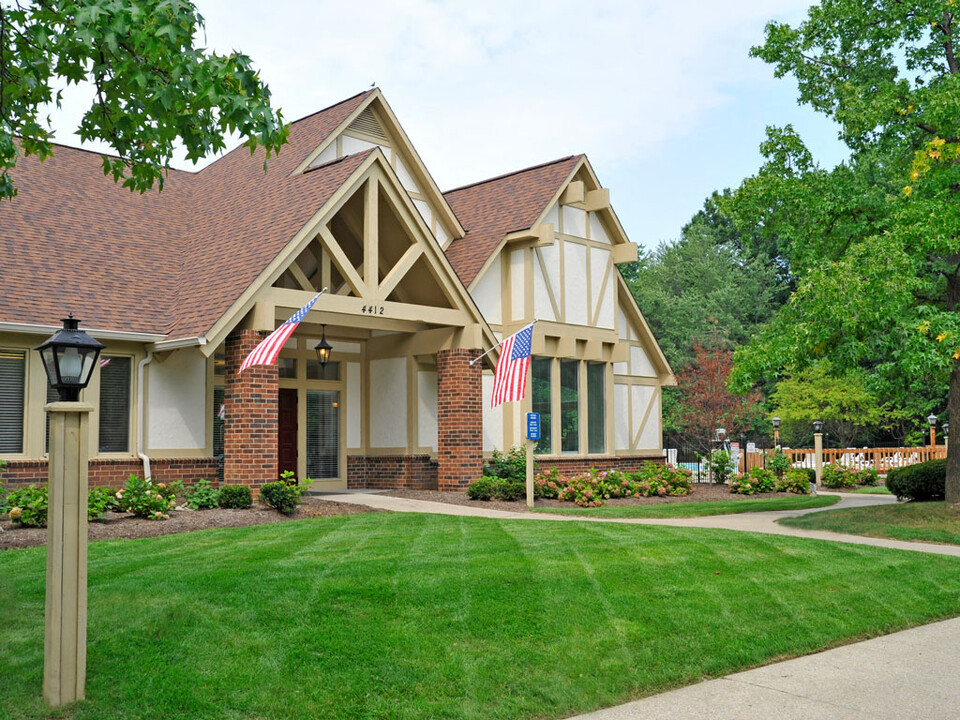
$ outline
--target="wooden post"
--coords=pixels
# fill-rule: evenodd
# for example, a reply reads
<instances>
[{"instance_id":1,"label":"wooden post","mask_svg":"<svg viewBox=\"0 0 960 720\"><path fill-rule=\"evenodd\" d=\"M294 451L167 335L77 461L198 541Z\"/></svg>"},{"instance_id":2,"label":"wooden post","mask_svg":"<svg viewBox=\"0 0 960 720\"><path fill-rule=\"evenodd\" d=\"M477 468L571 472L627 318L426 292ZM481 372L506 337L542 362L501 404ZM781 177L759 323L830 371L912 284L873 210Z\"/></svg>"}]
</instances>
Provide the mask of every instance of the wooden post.
<instances>
[{"instance_id":1,"label":"wooden post","mask_svg":"<svg viewBox=\"0 0 960 720\"><path fill-rule=\"evenodd\" d=\"M820 486L822 482L823 464L823 433L814 433L815 447L815 461L816 483Z\"/></svg>"},{"instance_id":2,"label":"wooden post","mask_svg":"<svg viewBox=\"0 0 960 720\"><path fill-rule=\"evenodd\" d=\"M936 447L936 430L934 426L930 426L930 443L931 447Z\"/></svg>"},{"instance_id":3,"label":"wooden post","mask_svg":"<svg viewBox=\"0 0 960 720\"><path fill-rule=\"evenodd\" d=\"M527 373L522 415L521 422L521 430L526 452L526 503L529 509L534 507L534 447L537 441L531 440L527 438L526 420L526 413L532 412L532 366Z\"/></svg>"},{"instance_id":4,"label":"wooden post","mask_svg":"<svg viewBox=\"0 0 960 720\"><path fill-rule=\"evenodd\" d=\"M48 480L49 499L48 516L43 694L44 699L54 707L85 698L87 599L87 505L89 438L89 413L94 409L92 405L76 402L55 402L46 405L45 410L50 414Z\"/></svg>"}]
</instances>

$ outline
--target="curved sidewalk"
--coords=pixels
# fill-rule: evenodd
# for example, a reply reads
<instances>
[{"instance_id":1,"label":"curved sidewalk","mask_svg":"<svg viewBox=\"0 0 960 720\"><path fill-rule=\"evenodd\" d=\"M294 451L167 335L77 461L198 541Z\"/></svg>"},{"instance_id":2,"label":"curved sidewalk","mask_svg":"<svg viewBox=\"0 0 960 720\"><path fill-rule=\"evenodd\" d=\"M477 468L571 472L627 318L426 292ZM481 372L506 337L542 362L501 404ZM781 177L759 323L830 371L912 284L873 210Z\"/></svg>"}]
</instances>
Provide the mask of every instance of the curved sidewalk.
<instances>
[{"instance_id":1,"label":"curved sidewalk","mask_svg":"<svg viewBox=\"0 0 960 720\"><path fill-rule=\"evenodd\" d=\"M903 720L917 718L928 720L953 720L960 715L960 682L956 682L955 670L960 664L960 617L730 675L574 718L569 720L637 720L644 718L663 720L832 720Z\"/></svg>"},{"instance_id":2,"label":"curved sidewalk","mask_svg":"<svg viewBox=\"0 0 960 720\"><path fill-rule=\"evenodd\" d=\"M597 522L719 529L780 535L922 552L960 557L960 546L894 540L821 531L805 530L783 526L775 522L782 518L823 510L893 503L895 499L890 496L843 494L840 502L830 507L788 511L757 512L685 518L658 518L652 519L598 518L547 513L504 511L478 507L394 497L378 493L353 492L349 493L319 492L315 496L332 501L367 505L371 507L398 512L410 512L505 519L576 522Z\"/></svg>"}]
</instances>

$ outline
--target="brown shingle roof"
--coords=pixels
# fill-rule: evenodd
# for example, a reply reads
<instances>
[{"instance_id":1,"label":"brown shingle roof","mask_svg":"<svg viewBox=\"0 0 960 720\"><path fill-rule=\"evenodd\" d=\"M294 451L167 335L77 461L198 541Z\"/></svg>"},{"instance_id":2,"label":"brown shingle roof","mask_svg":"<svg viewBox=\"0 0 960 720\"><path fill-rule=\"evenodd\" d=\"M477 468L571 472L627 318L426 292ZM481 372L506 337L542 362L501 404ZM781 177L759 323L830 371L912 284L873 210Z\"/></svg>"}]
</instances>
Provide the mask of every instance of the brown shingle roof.
<instances>
[{"instance_id":1,"label":"brown shingle roof","mask_svg":"<svg viewBox=\"0 0 960 720\"><path fill-rule=\"evenodd\" d=\"M145 333L163 333L175 338L203 335L370 153L350 156L308 173L290 177L290 173L368 97L368 91L293 123L289 142L263 173L263 150L251 157L247 149L237 148L198 173L171 170L162 193L133 194L103 175L99 154L62 146L43 164L35 157L21 158L12 174L19 196L0 205L0 321L52 325L69 310L82 319L85 327Z\"/></svg>"},{"instance_id":2,"label":"brown shingle roof","mask_svg":"<svg viewBox=\"0 0 960 720\"><path fill-rule=\"evenodd\" d=\"M540 215L583 156L571 156L446 192L444 196L467 231L464 237L453 241L445 253L464 285L469 286L488 259L508 233L530 228Z\"/></svg>"}]
</instances>

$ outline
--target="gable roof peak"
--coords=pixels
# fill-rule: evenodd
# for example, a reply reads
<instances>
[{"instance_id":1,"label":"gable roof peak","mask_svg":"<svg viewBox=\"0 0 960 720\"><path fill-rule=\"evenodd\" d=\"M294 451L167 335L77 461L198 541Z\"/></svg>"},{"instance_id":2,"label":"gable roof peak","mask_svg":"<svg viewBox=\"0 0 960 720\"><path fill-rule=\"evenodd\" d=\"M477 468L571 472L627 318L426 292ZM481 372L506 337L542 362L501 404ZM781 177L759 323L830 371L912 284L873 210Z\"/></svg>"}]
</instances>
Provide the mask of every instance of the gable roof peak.
<instances>
[{"instance_id":1,"label":"gable roof peak","mask_svg":"<svg viewBox=\"0 0 960 720\"><path fill-rule=\"evenodd\" d=\"M562 163L567 163L573 160L579 161L581 159L587 157L583 154L571 155L524 168L505 173L489 178L477 181L463 185L444 191L444 195L447 195L479 186L503 180L526 173L538 170Z\"/></svg>"}]
</instances>

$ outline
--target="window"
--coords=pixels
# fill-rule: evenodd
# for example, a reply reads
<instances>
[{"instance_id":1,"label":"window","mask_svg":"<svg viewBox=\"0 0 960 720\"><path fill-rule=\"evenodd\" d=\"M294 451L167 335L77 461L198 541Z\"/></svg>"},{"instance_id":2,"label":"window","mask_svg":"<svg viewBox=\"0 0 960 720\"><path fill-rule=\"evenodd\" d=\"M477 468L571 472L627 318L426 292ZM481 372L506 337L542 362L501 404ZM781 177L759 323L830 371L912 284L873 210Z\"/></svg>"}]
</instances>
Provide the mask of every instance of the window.
<instances>
[{"instance_id":1,"label":"window","mask_svg":"<svg viewBox=\"0 0 960 720\"><path fill-rule=\"evenodd\" d=\"M334 478L339 477L339 401L340 393L336 391L307 391L306 426L307 475L313 479Z\"/></svg>"},{"instance_id":2,"label":"window","mask_svg":"<svg viewBox=\"0 0 960 720\"><path fill-rule=\"evenodd\" d=\"M565 453L579 453L579 360L560 360L560 417L561 451Z\"/></svg>"},{"instance_id":3,"label":"window","mask_svg":"<svg viewBox=\"0 0 960 720\"><path fill-rule=\"evenodd\" d=\"M316 359L307 359L306 372L307 379L311 380L340 381L340 362L328 362L325 367Z\"/></svg>"},{"instance_id":4,"label":"window","mask_svg":"<svg viewBox=\"0 0 960 720\"><path fill-rule=\"evenodd\" d=\"M296 358L286 357L281 357L277 359L278 377L281 378L297 378L297 362Z\"/></svg>"},{"instance_id":5,"label":"window","mask_svg":"<svg viewBox=\"0 0 960 720\"><path fill-rule=\"evenodd\" d=\"M224 452L224 435L225 413L221 414L221 410L224 406L224 386L215 386L213 394L213 406L212 410L213 420L213 457L217 459L218 471L218 480L222 483L224 480L224 464L223 460Z\"/></svg>"},{"instance_id":6,"label":"window","mask_svg":"<svg viewBox=\"0 0 960 720\"><path fill-rule=\"evenodd\" d=\"M24 351L0 351L0 453L23 453L24 408L26 361Z\"/></svg>"},{"instance_id":7,"label":"window","mask_svg":"<svg viewBox=\"0 0 960 720\"><path fill-rule=\"evenodd\" d=\"M535 453L542 454L548 454L552 452L552 376L553 360L548 358L533 357L532 362L532 411L540 414L541 436L535 448Z\"/></svg>"},{"instance_id":8,"label":"window","mask_svg":"<svg viewBox=\"0 0 960 720\"><path fill-rule=\"evenodd\" d=\"M48 382L47 386L46 397L46 403L50 403L59 401L59 391L55 388L51 387ZM45 412L45 452L49 454L50 422L50 413Z\"/></svg>"},{"instance_id":9,"label":"window","mask_svg":"<svg viewBox=\"0 0 960 720\"><path fill-rule=\"evenodd\" d=\"M604 453L606 448L605 435L605 367L604 363L590 362L587 366L588 453Z\"/></svg>"},{"instance_id":10,"label":"window","mask_svg":"<svg viewBox=\"0 0 960 720\"><path fill-rule=\"evenodd\" d=\"M122 453L129 452L131 373L131 357L102 356L100 362L99 453Z\"/></svg>"}]
</instances>

